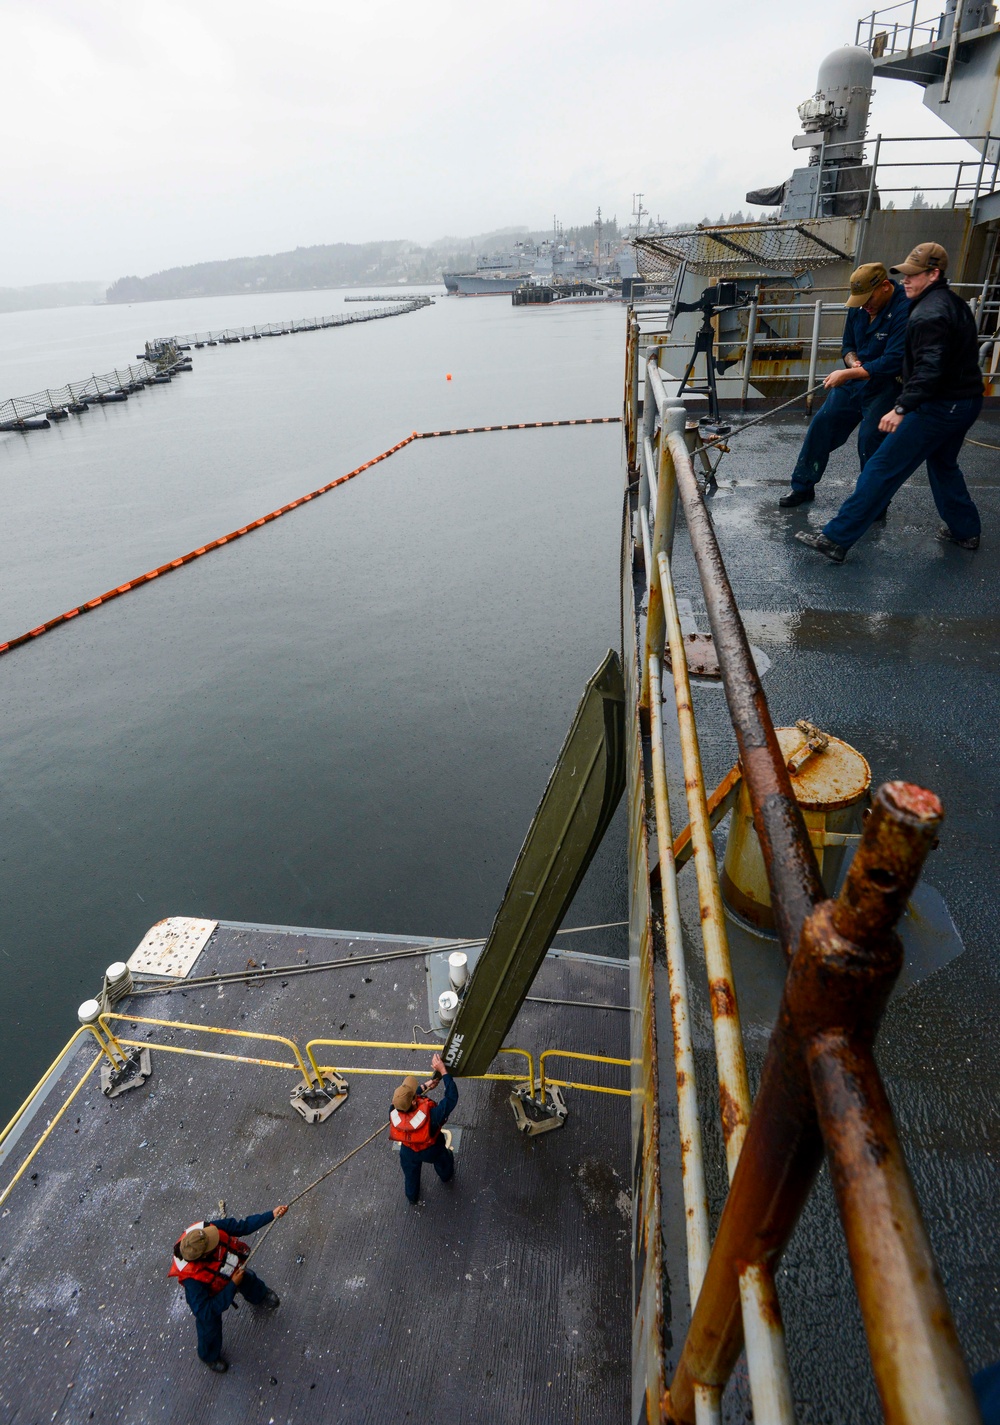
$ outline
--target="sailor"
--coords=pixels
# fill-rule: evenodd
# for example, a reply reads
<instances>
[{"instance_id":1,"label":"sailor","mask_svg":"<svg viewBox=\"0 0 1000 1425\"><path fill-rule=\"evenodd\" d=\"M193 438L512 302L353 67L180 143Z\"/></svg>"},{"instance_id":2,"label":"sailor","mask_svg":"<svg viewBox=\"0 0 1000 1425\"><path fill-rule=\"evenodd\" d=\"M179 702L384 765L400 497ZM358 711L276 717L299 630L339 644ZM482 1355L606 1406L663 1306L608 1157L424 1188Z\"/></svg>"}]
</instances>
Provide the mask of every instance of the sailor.
<instances>
[{"instance_id":1,"label":"sailor","mask_svg":"<svg viewBox=\"0 0 1000 1425\"><path fill-rule=\"evenodd\" d=\"M780 498L779 505L787 509L815 499L815 487L825 471L831 452L843 445L854 430L858 428L858 451L861 469L885 438L878 424L898 399L909 303L902 284L893 281L882 263L875 262L862 265L851 276L842 348L843 366L825 377L826 400L810 424L791 478L792 490Z\"/></svg>"},{"instance_id":2,"label":"sailor","mask_svg":"<svg viewBox=\"0 0 1000 1425\"><path fill-rule=\"evenodd\" d=\"M425 1095L433 1082L421 1086L413 1075L406 1077L393 1095L389 1123L390 1138L400 1143L400 1159L406 1196L411 1205L419 1202L421 1170L422 1163L430 1163L443 1183L449 1183L454 1177L454 1155L446 1143L441 1130L458 1103L458 1089L439 1054L434 1054L431 1065L443 1083L445 1097L439 1104Z\"/></svg>"},{"instance_id":3,"label":"sailor","mask_svg":"<svg viewBox=\"0 0 1000 1425\"><path fill-rule=\"evenodd\" d=\"M222 1314L233 1302L238 1291L251 1304L273 1309L279 1306L279 1297L254 1273L243 1266L251 1250L241 1238L253 1233L287 1212L287 1205L279 1205L274 1209L242 1219L227 1217L192 1224L174 1245L172 1266L169 1274L183 1285L188 1304L196 1319L199 1358L215 1372L227 1372L229 1363L222 1358Z\"/></svg>"},{"instance_id":4,"label":"sailor","mask_svg":"<svg viewBox=\"0 0 1000 1425\"><path fill-rule=\"evenodd\" d=\"M910 475L925 461L933 499L943 522L936 537L972 551L978 548L981 528L978 510L969 494L957 458L967 431L978 417L983 401L983 378L979 367L977 326L968 305L947 284L948 253L938 243L920 243L893 272L901 274L911 304L902 369L903 387L894 406L880 421L880 430L889 437L866 463L854 491L820 533L800 531L795 537L832 561L842 563L849 548L866 532Z\"/></svg>"}]
</instances>

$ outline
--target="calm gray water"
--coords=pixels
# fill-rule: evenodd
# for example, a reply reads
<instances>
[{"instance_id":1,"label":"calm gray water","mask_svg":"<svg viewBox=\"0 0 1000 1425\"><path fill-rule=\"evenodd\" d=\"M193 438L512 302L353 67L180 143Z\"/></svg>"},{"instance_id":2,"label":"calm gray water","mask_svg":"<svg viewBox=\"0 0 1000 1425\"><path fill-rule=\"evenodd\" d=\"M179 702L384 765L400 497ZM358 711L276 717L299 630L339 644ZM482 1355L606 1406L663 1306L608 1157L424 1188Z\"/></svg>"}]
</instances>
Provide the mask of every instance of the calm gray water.
<instances>
[{"instance_id":1,"label":"calm gray water","mask_svg":"<svg viewBox=\"0 0 1000 1425\"><path fill-rule=\"evenodd\" d=\"M0 977L7 1009L0 1108L1 1123L76 1026L75 1007L98 989L105 965L129 954L152 923L169 914L429 935L484 935L586 679L618 636L619 426L448 438L420 443L276 523L0 659ZM505 299L443 299L424 311L370 324L195 352L193 374L33 435L0 435L0 642L312 489L418 429L618 413L625 315L616 308L513 309ZM336 312L343 292L305 293L0 315L0 397L19 395L126 364L151 336ZM569 925L618 920L626 914L624 831L620 814L568 918ZM619 953L621 932L577 937L576 947Z\"/></svg>"}]
</instances>

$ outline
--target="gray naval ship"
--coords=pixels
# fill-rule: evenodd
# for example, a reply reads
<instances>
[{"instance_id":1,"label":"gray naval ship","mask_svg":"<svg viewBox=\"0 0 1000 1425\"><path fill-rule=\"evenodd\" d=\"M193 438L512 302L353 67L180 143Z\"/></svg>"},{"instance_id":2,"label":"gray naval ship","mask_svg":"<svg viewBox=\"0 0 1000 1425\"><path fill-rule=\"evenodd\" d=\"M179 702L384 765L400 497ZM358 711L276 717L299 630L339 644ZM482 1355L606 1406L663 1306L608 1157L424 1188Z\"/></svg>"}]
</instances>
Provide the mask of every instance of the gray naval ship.
<instances>
[{"instance_id":1,"label":"gray naval ship","mask_svg":"<svg viewBox=\"0 0 1000 1425\"><path fill-rule=\"evenodd\" d=\"M854 43L825 62L793 147L811 159L773 190L773 220L642 237L636 245L648 292L627 310L623 417L622 637L585 690L485 944L175 917L155 927L80 1008L80 1025L0 1137L0 1273L4 1350L0 1416L9 1421L404 1421L429 1412L460 1422L896 1422L959 1425L981 1418L969 1377L1000 1358L997 894L997 464L1000 422L988 408L961 457L987 532L976 554L937 543L927 484L915 476L895 498L890 518L843 568L820 563L790 537L809 515L776 508L804 430L800 407L728 434L732 409L799 396L838 360L846 272L869 257L897 261L919 240L943 242L980 322L985 377L995 374L999 28L990 7L959 2L925 20L911 4L860 21ZM191 1317L166 1272L177 1231L198 1216L270 1203L334 1170L269 1236L255 1264L283 1299L279 1313L227 1313L226 1346L238 1369L213 1377L194 1359ZM459 1170L451 1196L429 1194L418 1230L399 1220L399 1186L380 1127L393 1076L424 1069L434 1046L463 1083L460 1110L449 1125ZM628 832L629 960L585 951L561 927L588 864L623 796ZM925 157L909 177L940 206L910 208L891 138L866 133L872 77L915 83L955 130L954 172ZM847 448L831 461L818 502L838 503L857 473ZM431 1015L432 1040L414 1045L416 1014Z\"/></svg>"}]
</instances>

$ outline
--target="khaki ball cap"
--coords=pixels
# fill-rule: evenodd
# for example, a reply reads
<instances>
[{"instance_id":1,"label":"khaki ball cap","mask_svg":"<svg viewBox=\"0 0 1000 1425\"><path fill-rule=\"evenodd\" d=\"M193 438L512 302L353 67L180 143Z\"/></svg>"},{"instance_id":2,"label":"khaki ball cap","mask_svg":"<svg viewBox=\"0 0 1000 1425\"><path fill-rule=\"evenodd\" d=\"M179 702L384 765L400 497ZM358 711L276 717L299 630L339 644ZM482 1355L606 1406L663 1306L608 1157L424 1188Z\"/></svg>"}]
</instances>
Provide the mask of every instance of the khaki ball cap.
<instances>
[{"instance_id":1,"label":"khaki ball cap","mask_svg":"<svg viewBox=\"0 0 1000 1425\"><path fill-rule=\"evenodd\" d=\"M874 262L859 266L852 274L850 280L850 294L846 304L849 307L860 307L869 301L873 293L888 277L888 271L882 263Z\"/></svg>"},{"instance_id":2,"label":"khaki ball cap","mask_svg":"<svg viewBox=\"0 0 1000 1425\"><path fill-rule=\"evenodd\" d=\"M393 1107L399 1112L406 1112L410 1109L419 1085L416 1076L407 1076L393 1094Z\"/></svg>"},{"instance_id":3,"label":"khaki ball cap","mask_svg":"<svg viewBox=\"0 0 1000 1425\"><path fill-rule=\"evenodd\" d=\"M219 1229L211 1224L188 1231L181 1240L180 1252L183 1259L189 1262L198 1260L212 1252L218 1247L220 1239Z\"/></svg>"},{"instance_id":4,"label":"khaki ball cap","mask_svg":"<svg viewBox=\"0 0 1000 1425\"><path fill-rule=\"evenodd\" d=\"M947 251L939 244L928 242L917 245L910 253L904 262L890 269L893 274L911 276L926 272L936 268L945 274L949 260Z\"/></svg>"}]
</instances>

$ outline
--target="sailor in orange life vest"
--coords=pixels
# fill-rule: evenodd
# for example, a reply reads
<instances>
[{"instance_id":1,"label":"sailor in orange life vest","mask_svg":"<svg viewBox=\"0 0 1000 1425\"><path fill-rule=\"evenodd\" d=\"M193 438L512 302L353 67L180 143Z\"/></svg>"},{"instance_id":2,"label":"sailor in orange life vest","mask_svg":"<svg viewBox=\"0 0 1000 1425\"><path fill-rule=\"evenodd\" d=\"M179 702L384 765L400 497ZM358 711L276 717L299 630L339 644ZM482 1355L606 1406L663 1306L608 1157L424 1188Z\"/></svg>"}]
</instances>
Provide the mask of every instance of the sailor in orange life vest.
<instances>
[{"instance_id":1,"label":"sailor in orange life vest","mask_svg":"<svg viewBox=\"0 0 1000 1425\"><path fill-rule=\"evenodd\" d=\"M443 1183L449 1183L454 1177L454 1155L445 1143L441 1130L458 1102L458 1088L439 1055L434 1054L431 1067L441 1076L445 1092L443 1102L437 1103L424 1095L430 1084L420 1085L415 1077L409 1075L393 1094L389 1125L390 1138L400 1143L400 1159L407 1199L414 1205L419 1203L421 1164L430 1163Z\"/></svg>"},{"instance_id":2,"label":"sailor in orange life vest","mask_svg":"<svg viewBox=\"0 0 1000 1425\"><path fill-rule=\"evenodd\" d=\"M279 1205L275 1209L243 1219L225 1218L192 1224L174 1245L172 1266L169 1274L183 1285L188 1304L196 1319L199 1357L215 1372L226 1372L229 1364L222 1358L222 1314L233 1302L238 1291L250 1304L275 1309L280 1303L277 1294L243 1264L251 1250L240 1238L253 1233L287 1212L287 1205Z\"/></svg>"}]
</instances>

